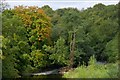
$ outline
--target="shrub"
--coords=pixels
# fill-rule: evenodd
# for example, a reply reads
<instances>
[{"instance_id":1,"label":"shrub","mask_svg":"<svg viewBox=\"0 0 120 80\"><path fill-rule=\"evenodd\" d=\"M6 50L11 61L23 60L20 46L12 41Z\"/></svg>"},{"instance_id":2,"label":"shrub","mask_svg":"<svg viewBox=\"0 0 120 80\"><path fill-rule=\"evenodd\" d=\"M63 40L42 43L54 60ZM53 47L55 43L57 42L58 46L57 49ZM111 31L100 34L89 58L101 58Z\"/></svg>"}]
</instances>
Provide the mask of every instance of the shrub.
<instances>
[{"instance_id":1,"label":"shrub","mask_svg":"<svg viewBox=\"0 0 120 80\"><path fill-rule=\"evenodd\" d=\"M85 66L83 65L77 68L73 71L68 71L70 72L65 73L63 77L66 78L117 78L117 73L118 69L117 71L117 65L115 64L109 64L103 65L99 64L99 65L94 62L96 61L93 55L90 59L89 64L89 66Z\"/></svg>"}]
</instances>

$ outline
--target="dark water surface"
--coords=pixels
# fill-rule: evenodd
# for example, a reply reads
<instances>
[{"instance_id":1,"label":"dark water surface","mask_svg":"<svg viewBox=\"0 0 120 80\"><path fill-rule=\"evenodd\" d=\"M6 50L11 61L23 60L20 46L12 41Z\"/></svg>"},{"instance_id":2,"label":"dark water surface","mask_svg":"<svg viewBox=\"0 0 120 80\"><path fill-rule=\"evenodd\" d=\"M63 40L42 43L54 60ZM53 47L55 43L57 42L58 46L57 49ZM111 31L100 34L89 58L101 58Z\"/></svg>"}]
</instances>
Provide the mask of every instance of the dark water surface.
<instances>
[{"instance_id":1,"label":"dark water surface","mask_svg":"<svg viewBox=\"0 0 120 80\"><path fill-rule=\"evenodd\" d=\"M56 79L60 78L58 79L63 79L62 76L64 75L60 74L59 75L59 70L57 69L53 69L55 70L48 71L37 73L32 73L28 75L22 76L22 78L24 78L28 80L32 78L36 80L37 79L41 80L42 79L50 79L51 80L51 78L58 78Z\"/></svg>"},{"instance_id":2,"label":"dark water surface","mask_svg":"<svg viewBox=\"0 0 120 80\"><path fill-rule=\"evenodd\" d=\"M43 68L40 70L37 71L39 72L32 73L22 76L22 78L24 78L28 80L32 78L36 80L36 79L43 80L41 79L46 79L53 80L50 78L57 78L54 80L59 80L57 79L62 80L64 79L65 80L67 79L63 78L63 73L60 72L65 72L60 70L66 68L66 67L59 66L57 65L58 66L54 65L52 66Z\"/></svg>"},{"instance_id":3,"label":"dark water surface","mask_svg":"<svg viewBox=\"0 0 120 80\"><path fill-rule=\"evenodd\" d=\"M64 80L62 79L66 80L64 77L63 79L61 74L51 74L49 75L38 75L30 76L26 76L22 77L22 79L27 80L32 80L30 79L35 80L47 80L45 79L50 80L54 80L52 79L57 80Z\"/></svg>"}]
</instances>

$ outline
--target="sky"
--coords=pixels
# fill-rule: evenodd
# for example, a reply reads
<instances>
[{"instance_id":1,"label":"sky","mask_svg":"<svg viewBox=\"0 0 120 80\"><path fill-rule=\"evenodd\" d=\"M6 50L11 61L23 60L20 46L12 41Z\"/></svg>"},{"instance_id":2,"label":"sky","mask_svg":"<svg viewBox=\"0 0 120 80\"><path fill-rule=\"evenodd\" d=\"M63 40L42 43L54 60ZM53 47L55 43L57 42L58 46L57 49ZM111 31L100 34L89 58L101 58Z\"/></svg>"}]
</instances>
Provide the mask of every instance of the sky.
<instances>
[{"instance_id":1,"label":"sky","mask_svg":"<svg viewBox=\"0 0 120 80\"><path fill-rule=\"evenodd\" d=\"M71 0L5 0L10 6L10 8L14 8L14 6L22 5L25 6L37 6L41 7L45 5L48 5L54 10L61 8L66 8L70 7L77 8L80 10L84 8L85 9L91 7L93 7L95 4L102 3L106 5L110 5L117 4L120 0L73 0L75 1Z\"/></svg>"}]
</instances>

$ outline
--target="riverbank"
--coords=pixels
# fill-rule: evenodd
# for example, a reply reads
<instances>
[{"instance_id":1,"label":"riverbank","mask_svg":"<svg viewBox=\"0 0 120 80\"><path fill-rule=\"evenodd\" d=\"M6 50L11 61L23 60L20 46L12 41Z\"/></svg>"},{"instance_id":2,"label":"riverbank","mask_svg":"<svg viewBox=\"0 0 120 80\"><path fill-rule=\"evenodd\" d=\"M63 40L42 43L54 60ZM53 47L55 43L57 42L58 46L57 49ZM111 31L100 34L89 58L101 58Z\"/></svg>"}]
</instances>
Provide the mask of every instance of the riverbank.
<instances>
[{"instance_id":1,"label":"riverbank","mask_svg":"<svg viewBox=\"0 0 120 80\"><path fill-rule=\"evenodd\" d=\"M84 65L78 67L74 70L66 72L63 77L64 78L117 78L118 70L118 65L115 63L109 63L104 65L98 64L100 65L96 64L93 64L88 66L84 66Z\"/></svg>"}]
</instances>

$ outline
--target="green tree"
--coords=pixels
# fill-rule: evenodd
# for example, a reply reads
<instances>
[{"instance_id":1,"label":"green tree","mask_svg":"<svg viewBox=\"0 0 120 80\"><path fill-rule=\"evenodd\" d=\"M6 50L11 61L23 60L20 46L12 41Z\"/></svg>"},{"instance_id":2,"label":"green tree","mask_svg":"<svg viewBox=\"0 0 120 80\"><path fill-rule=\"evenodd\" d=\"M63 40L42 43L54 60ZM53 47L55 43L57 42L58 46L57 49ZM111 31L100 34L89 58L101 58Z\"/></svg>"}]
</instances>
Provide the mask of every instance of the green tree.
<instances>
[{"instance_id":1,"label":"green tree","mask_svg":"<svg viewBox=\"0 0 120 80\"><path fill-rule=\"evenodd\" d=\"M67 32L64 33L67 33L68 37L67 37L69 45L70 55L69 59L70 57L70 67L72 67L74 62L75 48L76 37L76 33L79 28L80 26L81 28L81 20L80 15L78 10L76 9L68 8L70 9L66 10L65 14L61 17L61 25L60 26L65 28L63 29Z\"/></svg>"},{"instance_id":2,"label":"green tree","mask_svg":"<svg viewBox=\"0 0 120 80\"><path fill-rule=\"evenodd\" d=\"M51 9L53 8L51 8L47 5L43 6L42 8L47 16L51 17L50 18L54 16L54 11Z\"/></svg>"},{"instance_id":3,"label":"green tree","mask_svg":"<svg viewBox=\"0 0 120 80\"><path fill-rule=\"evenodd\" d=\"M118 35L116 35L112 40L108 42L105 49L105 53L108 57L108 61L111 62L117 62L118 58Z\"/></svg>"},{"instance_id":4,"label":"green tree","mask_svg":"<svg viewBox=\"0 0 120 80\"><path fill-rule=\"evenodd\" d=\"M82 19L84 24L83 25L85 30L86 38L87 38L89 39L85 40L85 44L87 42L88 45L85 46L88 46L93 54L95 54L97 60L103 61L107 60L107 57L105 53L104 52L106 44L113 39L117 32L118 26L117 20L118 20L117 16L116 16L117 14L116 9L117 9L116 5L112 5L106 6L100 3L101 4L96 4L93 8L89 8L81 12L83 13L81 13ZM89 55L89 53L85 53L88 55Z\"/></svg>"},{"instance_id":5,"label":"green tree","mask_svg":"<svg viewBox=\"0 0 120 80\"><path fill-rule=\"evenodd\" d=\"M49 59L53 61L52 64L56 64L64 66L62 65L69 65L68 60L68 48L65 44L65 40L61 37L53 44L55 45L51 47L51 46L44 45L43 47L45 50L46 51L52 54L49 56Z\"/></svg>"},{"instance_id":6,"label":"green tree","mask_svg":"<svg viewBox=\"0 0 120 80\"><path fill-rule=\"evenodd\" d=\"M17 74L18 73L21 75L23 73L24 73L25 68L26 70L25 66L29 65L29 62L25 59L24 59L21 57L25 54L28 54L29 56L30 51L30 47L28 43L27 35L26 30L22 22L22 20L19 20L21 19L16 16L12 14L14 13L10 10L5 10L2 15L3 24L2 25L2 34L5 39L5 41L3 38L2 42L3 40L2 49L3 55L5 58L3 60L3 74L5 71L5 74L2 75L5 77L11 77L9 76L10 72L8 75L7 72L9 72L9 70L12 71L11 67L12 69L13 67L13 71L18 70L16 71L20 71L18 72L13 72L16 73L12 75L12 73L11 76L18 77L16 76ZM10 62L8 61L9 59L10 61ZM5 68L6 66L7 68L7 69ZM9 64L10 66L7 65Z\"/></svg>"},{"instance_id":7,"label":"green tree","mask_svg":"<svg viewBox=\"0 0 120 80\"><path fill-rule=\"evenodd\" d=\"M9 53L10 50L8 50L8 45L10 42L11 41L7 38L2 37L3 42L2 40L2 47L3 45L2 49L3 55L1 56L5 56L4 57L2 61L2 77L5 78L14 78L19 77L18 73L19 73L17 69L15 68L16 64L14 59L15 59L12 54ZM14 74L11 74L12 73Z\"/></svg>"},{"instance_id":8,"label":"green tree","mask_svg":"<svg viewBox=\"0 0 120 80\"><path fill-rule=\"evenodd\" d=\"M20 7L15 7L15 9L13 9L13 12L15 12L15 15L19 16L22 20L24 24L27 31L27 35L28 41L29 44L31 49L29 50L31 50L30 55L25 56L27 55L23 56L29 59L27 60L31 62L31 66L36 67L34 68L39 68L47 65L46 62L46 58L47 54L43 53L45 52L42 48L43 45L46 44L50 44L50 40L51 28L50 18L44 13L43 9L39 8L35 6L31 6L27 7L23 6L18 6Z\"/></svg>"}]
</instances>

